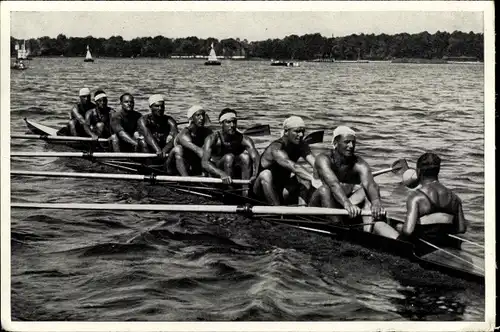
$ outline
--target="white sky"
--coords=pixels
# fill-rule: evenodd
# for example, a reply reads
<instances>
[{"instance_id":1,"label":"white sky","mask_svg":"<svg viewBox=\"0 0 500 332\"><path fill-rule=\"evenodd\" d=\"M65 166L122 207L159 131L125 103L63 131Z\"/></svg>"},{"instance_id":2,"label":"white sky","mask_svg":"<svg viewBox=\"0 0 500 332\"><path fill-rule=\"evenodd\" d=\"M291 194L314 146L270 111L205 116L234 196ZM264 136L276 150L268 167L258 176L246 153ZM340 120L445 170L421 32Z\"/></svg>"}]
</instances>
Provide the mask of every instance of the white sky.
<instances>
[{"instance_id":1,"label":"white sky","mask_svg":"<svg viewBox=\"0 0 500 332\"><path fill-rule=\"evenodd\" d=\"M34 38L44 36L56 37L60 32L69 37L82 37L90 35L97 37L109 37L113 35L120 35L127 40L137 37L161 35L172 38L194 36L202 38L213 37L220 39L232 37L251 40L261 40L269 38L281 38L291 34L320 33L324 36L345 36L353 33L378 34L382 33L393 34L403 32L411 33L444 31L483 32L483 13L474 6L482 2L434 2L430 3L383 2L375 3L361 1L340 3L310 2L277 3L273 2L247 3L235 2L223 3L217 2L149 3L90 3L79 2L51 4L47 5L31 4L11 9L11 36L18 38ZM32 11L13 11L19 9ZM69 10L64 12L54 10Z\"/></svg>"}]
</instances>

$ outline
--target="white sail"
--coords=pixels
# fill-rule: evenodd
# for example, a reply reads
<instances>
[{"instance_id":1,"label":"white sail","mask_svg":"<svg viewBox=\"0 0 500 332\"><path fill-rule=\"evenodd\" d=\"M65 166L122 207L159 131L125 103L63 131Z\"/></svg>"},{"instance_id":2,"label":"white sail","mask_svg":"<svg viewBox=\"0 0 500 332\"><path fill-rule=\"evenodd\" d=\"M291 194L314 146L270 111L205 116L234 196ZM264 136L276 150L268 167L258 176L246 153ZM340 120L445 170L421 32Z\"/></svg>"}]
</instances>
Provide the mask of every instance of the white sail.
<instances>
[{"instance_id":1,"label":"white sail","mask_svg":"<svg viewBox=\"0 0 500 332\"><path fill-rule=\"evenodd\" d=\"M217 56L213 47L213 42L211 45L210 55L209 53L208 61L217 61Z\"/></svg>"},{"instance_id":2,"label":"white sail","mask_svg":"<svg viewBox=\"0 0 500 332\"><path fill-rule=\"evenodd\" d=\"M85 59L92 59L92 56L89 49L89 47L87 44L87 51Z\"/></svg>"}]
</instances>

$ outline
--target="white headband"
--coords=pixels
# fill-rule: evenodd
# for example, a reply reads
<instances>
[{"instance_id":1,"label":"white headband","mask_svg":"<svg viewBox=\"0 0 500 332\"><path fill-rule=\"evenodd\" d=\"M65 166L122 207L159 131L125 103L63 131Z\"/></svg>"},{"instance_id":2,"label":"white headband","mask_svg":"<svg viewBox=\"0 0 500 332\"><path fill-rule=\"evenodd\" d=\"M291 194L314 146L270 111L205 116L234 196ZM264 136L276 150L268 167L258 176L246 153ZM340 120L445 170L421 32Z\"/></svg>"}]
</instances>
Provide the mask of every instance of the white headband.
<instances>
[{"instance_id":1,"label":"white headband","mask_svg":"<svg viewBox=\"0 0 500 332\"><path fill-rule=\"evenodd\" d=\"M222 123L223 121L233 119L237 117L236 113L232 112L227 112L229 113L226 113L219 118L219 122Z\"/></svg>"},{"instance_id":2,"label":"white headband","mask_svg":"<svg viewBox=\"0 0 500 332\"><path fill-rule=\"evenodd\" d=\"M87 88L82 88L81 90L80 88L79 95L80 96L85 96L90 95L90 90Z\"/></svg>"},{"instance_id":3,"label":"white headband","mask_svg":"<svg viewBox=\"0 0 500 332\"><path fill-rule=\"evenodd\" d=\"M95 102L96 101L98 101L100 99L105 98L108 96L104 93L101 93L97 95L94 97Z\"/></svg>"},{"instance_id":4,"label":"white headband","mask_svg":"<svg viewBox=\"0 0 500 332\"><path fill-rule=\"evenodd\" d=\"M336 128L333 133L333 136L331 144L333 145L336 137L342 135L344 136L349 135L356 136L356 133L350 128L346 126L340 126Z\"/></svg>"},{"instance_id":5,"label":"white headband","mask_svg":"<svg viewBox=\"0 0 500 332\"><path fill-rule=\"evenodd\" d=\"M187 116L188 120L197 112L205 109L201 106L199 105L195 105L190 108L189 108L187 112Z\"/></svg>"},{"instance_id":6,"label":"white headband","mask_svg":"<svg viewBox=\"0 0 500 332\"><path fill-rule=\"evenodd\" d=\"M160 101L164 101L165 99L163 95L161 94L155 94L150 96L148 102L149 102L149 106L153 105L155 103Z\"/></svg>"}]
</instances>

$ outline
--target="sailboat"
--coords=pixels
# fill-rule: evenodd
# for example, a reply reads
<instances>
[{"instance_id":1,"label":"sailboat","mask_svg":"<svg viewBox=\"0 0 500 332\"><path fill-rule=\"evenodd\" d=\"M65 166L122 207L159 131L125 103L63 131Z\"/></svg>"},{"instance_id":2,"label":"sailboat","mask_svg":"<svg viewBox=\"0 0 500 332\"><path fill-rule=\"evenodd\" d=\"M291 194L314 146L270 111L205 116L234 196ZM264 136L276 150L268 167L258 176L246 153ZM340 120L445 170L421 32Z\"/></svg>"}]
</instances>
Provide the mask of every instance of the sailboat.
<instances>
[{"instance_id":1,"label":"sailboat","mask_svg":"<svg viewBox=\"0 0 500 332\"><path fill-rule=\"evenodd\" d=\"M89 49L89 47L87 44L87 51L86 56L84 60L84 62L94 62L94 59L93 59Z\"/></svg>"},{"instance_id":2,"label":"sailboat","mask_svg":"<svg viewBox=\"0 0 500 332\"><path fill-rule=\"evenodd\" d=\"M15 63L11 66L12 69L19 70L24 70L28 68L27 63L28 58L28 54L26 50L25 43L21 46L18 44L14 45L17 52L17 55Z\"/></svg>"},{"instance_id":3,"label":"sailboat","mask_svg":"<svg viewBox=\"0 0 500 332\"><path fill-rule=\"evenodd\" d=\"M205 63L205 65L221 65L221 62L217 60L217 56L214 49L213 42L211 45L211 49L209 54L208 59Z\"/></svg>"}]
</instances>

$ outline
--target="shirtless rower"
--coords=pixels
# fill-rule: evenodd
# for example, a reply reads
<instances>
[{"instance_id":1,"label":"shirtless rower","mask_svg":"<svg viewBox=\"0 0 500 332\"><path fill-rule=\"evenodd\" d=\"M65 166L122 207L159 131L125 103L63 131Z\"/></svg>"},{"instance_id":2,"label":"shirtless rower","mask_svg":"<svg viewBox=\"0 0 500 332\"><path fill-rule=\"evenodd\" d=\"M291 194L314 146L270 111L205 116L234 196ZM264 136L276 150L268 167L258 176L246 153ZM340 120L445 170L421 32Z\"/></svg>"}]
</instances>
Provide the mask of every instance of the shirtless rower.
<instances>
[{"instance_id":1,"label":"shirtless rower","mask_svg":"<svg viewBox=\"0 0 500 332\"><path fill-rule=\"evenodd\" d=\"M167 158L168 154L174 146L174 138L178 135L177 123L173 118L165 114L165 107L164 96L160 94L155 94L149 97L149 104L151 112L142 116L138 121L138 131L144 138L145 144L141 146L143 152L151 152L156 153L163 159Z\"/></svg>"},{"instance_id":2,"label":"shirtless rower","mask_svg":"<svg viewBox=\"0 0 500 332\"><path fill-rule=\"evenodd\" d=\"M386 214L381 203L379 188L374 179L370 167L365 160L355 154L356 138L356 134L351 128L344 126L339 126L334 131L332 140L333 148L327 152L317 155L315 162L315 168L324 185L317 189L313 194L309 203L310 206L318 206L332 208L343 208L347 210L350 218L358 217L361 213L361 208L367 209L371 208L372 215L375 219L379 219ZM363 217L363 223L370 224L364 227L364 231L371 231L372 217ZM332 217L332 221L341 221L341 219L336 217Z\"/></svg>"},{"instance_id":3,"label":"shirtless rower","mask_svg":"<svg viewBox=\"0 0 500 332\"><path fill-rule=\"evenodd\" d=\"M304 181L312 181L312 174L304 167L296 162L302 157L313 167L315 159L308 144L304 142L305 124L301 118L296 116L291 116L284 121L282 137L274 141L265 149L260 158L259 173L257 178L253 186L253 197L257 199L263 199L268 203L274 206L292 204L297 204L301 187L298 177Z\"/></svg>"},{"instance_id":4,"label":"shirtless rower","mask_svg":"<svg viewBox=\"0 0 500 332\"><path fill-rule=\"evenodd\" d=\"M120 98L121 110L112 113L111 118L111 128L114 134L111 136L113 151L118 152L122 151L125 152L133 152L140 151L140 140L138 140L139 135L137 131L137 125L138 121L142 114L134 110L134 97L129 93L124 93Z\"/></svg>"},{"instance_id":5,"label":"shirtless rower","mask_svg":"<svg viewBox=\"0 0 500 332\"><path fill-rule=\"evenodd\" d=\"M80 102L75 105L72 109L70 113L70 120L68 123L68 127L69 131L72 136L89 136L95 139L97 135L93 133L90 127L86 124L85 120L85 116L87 111L96 107L96 105L91 102L91 94L89 88L81 88L79 94Z\"/></svg>"},{"instance_id":6,"label":"shirtless rower","mask_svg":"<svg viewBox=\"0 0 500 332\"><path fill-rule=\"evenodd\" d=\"M422 238L434 244L444 244L452 242L446 234L454 234L465 233L467 222L464 216L461 199L451 190L438 181L438 176L440 169L441 160L438 155L431 153L423 153L417 161L417 175L419 182L419 186L413 191L409 195L406 202L407 212L405 224L398 224L396 228L400 233L394 231L386 236L393 238L405 239Z\"/></svg>"},{"instance_id":7,"label":"shirtless rower","mask_svg":"<svg viewBox=\"0 0 500 332\"><path fill-rule=\"evenodd\" d=\"M106 104L108 103L107 96L103 90L97 90L94 95L94 100L96 104L96 107L92 109L87 111L85 117L85 121L86 125L90 128L93 133L99 137L107 138L111 136L110 119L111 113L113 110Z\"/></svg>"},{"instance_id":8,"label":"shirtless rower","mask_svg":"<svg viewBox=\"0 0 500 332\"><path fill-rule=\"evenodd\" d=\"M257 173L259 161L259 155L251 138L241 133L237 129L237 115L236 111L230 108L224 108L219 115L219 122L221 125L221 130L214 132L206 138L203 146L202 167L208 174L221 178L224 184L231 184L234 173L235 166L239 165L241 169L241 178L253 181ZM246 194L247 187L243 193Z\"/></svg>"},{"instance_id":9,"label":"shirtless rower","mask_svg":"<svg viewBox=\"0 0 500 332\"><path fill-rule=\"evenodd\" d=\"M206 127L207 117L206 111L201 105L193 105L187 112L187 116L189 123L187 127L182 129L175 139L174 144L173 154L171 154L175 160L176 171L182 176L193 176L202 174L201 159L203 155L203 145L205 140L212 132L212 130Z\"/></svg>"}]
</instances>

